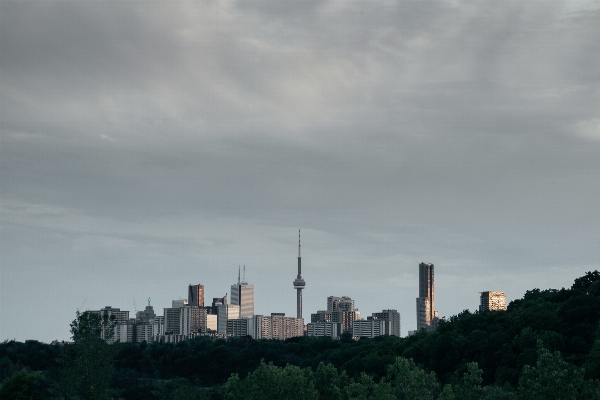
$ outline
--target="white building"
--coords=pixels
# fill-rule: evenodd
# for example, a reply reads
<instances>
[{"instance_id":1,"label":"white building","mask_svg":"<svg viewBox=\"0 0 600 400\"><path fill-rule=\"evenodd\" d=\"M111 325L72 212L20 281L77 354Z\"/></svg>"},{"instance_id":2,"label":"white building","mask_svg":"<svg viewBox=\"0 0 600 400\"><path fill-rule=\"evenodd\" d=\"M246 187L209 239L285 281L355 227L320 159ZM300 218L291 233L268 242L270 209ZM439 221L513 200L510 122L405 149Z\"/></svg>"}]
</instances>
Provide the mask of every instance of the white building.
<instances>
[{"instance_id":1,"label":"white building","mask_svg":"<svg viewBox=\"0 0 600 400\"><path fill-rule=\"evenodd\" d=\"M152 335L153 337L157 336L164 335L165 331L165 317L163 316L157 316L154 318L154 322L152 325Z\"/></svg>"},{"instance_id":2,"label":"white building","mask_svg":"<svg viewBox=\"0 0 600 400\"><path fill-rule=\"evenodd\" d=\"M213 332L217 332L218 324L218 316L214 314L207 314L206 317L206 330L207 332L211 331Z\"/></svg>"},{"instance_id":3,"label":"white building","mask_svg":"<svg viewBox=\"0 0 600 400\"><path fill-rule=\"evenodd\" d=\"M401 320L400 315L397 310L393 309L389 309L387 310L383 310L378 313L373 313L371 317L367 317L367 319L377 319L385 321L385 328L382 334L395 336L400 337Z\"/></svg>"},{"instance_id":4,"label":"white building","mask_svg":"<svg viewBox=\"0 0 600 400\"><path fill-rule=\"evenodd\" d=\"M328 337L335 338L339 336L338 328L339 324L332 322L322 321L320 322L312 322L307 324L307 336L312 337L323 337L327 336Z\"/></svg>"},{"instance_id":5,"label":"white building","mask_svg":"<svg viewBox=\"0 0 600 400\"><path fill-rule=\"evenodd\" d=\"M385 330L385 321L373 318L366 320L360 320L354 321L352 333L353 337L362 338L372 338L383 335Z\"/></svg>"}]
</instances>

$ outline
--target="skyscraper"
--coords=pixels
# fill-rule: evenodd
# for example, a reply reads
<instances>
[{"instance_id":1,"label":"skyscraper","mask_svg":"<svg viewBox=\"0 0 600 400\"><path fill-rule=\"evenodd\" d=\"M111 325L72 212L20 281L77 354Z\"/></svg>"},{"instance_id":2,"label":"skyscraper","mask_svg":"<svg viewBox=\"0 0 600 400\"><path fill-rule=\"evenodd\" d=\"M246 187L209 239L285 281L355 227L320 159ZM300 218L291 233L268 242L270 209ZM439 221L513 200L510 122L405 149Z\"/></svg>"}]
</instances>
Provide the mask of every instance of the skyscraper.
<instances>
[{"instance_id":1,"label":"skyscraper","mask_svg":"<svg viewBox=\"0 0 600 400\"><path fill-rule=\"evenodd\" d=\"M419 296L416 300L417 322L417 330L424 329L429 331L436 329L437 313L434 308L434 265L421 262L419 265Z\"/></svg>"},{"instance_id":2,"label":"skyscraper","mask_svg":"<svg viewBox=\"0 0 600 400\"><path fill-rule=\"evenodd\" d=\"M245 280L245 265L244 267L244 278L242 282L240 279L240 272L238 269L238 279L237 283L231 286L231 298L230 303L234 305L240 305L240 318L246 317L250 318L254 316L254 286L249 284Z\"/></svg>"},{"instance_id":3,"label":"skyscraper","mask_svg":"<svg viewBox=\"0 0 600 400\"><path fill-rule=\"evenodd\" d=\"M200 284L196 285L192 285L190 284L188 288L188 305L192 306L196 306L203 307L204 305L204 286Z\"/></svg>"},{"instance_id":4,"label":"skyscraper","mask_svg":"<svg viewBox=\"0 0 600 400\"><path fill-rule=\"evenodd\" d=\"M294 287L297 292L297 318L302 318L302 291L305 286L305 282L301 274L301 266L300 243L300 229L299 231L299 235L298 258L298 273L297 278L293 282Z\"/></svg>"}]
</instances>

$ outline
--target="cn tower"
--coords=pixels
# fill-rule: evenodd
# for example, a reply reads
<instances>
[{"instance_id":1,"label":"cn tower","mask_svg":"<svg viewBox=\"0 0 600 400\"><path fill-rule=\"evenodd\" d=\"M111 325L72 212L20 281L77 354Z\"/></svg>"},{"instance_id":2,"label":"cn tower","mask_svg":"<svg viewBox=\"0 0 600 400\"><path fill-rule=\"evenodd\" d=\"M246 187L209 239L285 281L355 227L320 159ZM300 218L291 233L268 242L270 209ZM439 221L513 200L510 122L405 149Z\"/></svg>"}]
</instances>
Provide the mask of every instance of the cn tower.
<instances>
[{"instance_id":1,"label":"cn tower","mask_svg":"<svg viewBox=\"0 0 600 400\"><path fill-rule=\"evenodd\" d=\"M300 242L300 229L299 234L298 257L298 274L296 278L293 282L294 287L297 292L297 318L302 318L302 291L305 286L305 282L301 274L301 265Z\"/></svg>"}]
</instances>

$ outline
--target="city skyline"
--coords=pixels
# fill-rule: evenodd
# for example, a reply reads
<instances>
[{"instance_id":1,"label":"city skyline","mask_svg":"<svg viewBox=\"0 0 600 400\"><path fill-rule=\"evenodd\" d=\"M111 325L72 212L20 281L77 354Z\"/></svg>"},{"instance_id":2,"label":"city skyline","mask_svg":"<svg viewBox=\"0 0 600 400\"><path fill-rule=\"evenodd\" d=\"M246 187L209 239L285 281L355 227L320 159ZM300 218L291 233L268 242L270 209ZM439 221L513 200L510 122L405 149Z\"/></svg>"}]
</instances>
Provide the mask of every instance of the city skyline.
<instances>
[{"instance_id":1,"label":"city skyline","mask_svg":"<svg viewBox=\"0 0 600 400\"><path fill-rule=\"evenodd\" d=\"M479 291L504 291L507 303L523 296L526 290L568 287L587 271L600 270L600 178L600 5L596 2L373 2L311 1L299 3L266 1L160 2L61 2L4 0L0 12L0 321L0 339L70 340L69 327L77 309L99 310L108 304L132 311L150 296L157 309L168 308L176 297L188 299L188 284L204 284L205 305L229 292L238 265L246 265L249 281L253 283L255 313L281 312L295 317L298 293L291 284L296 274L297 230L302 229L303 318L323 307L323 300L332 295L352 297L364 315L395 308L402 316L402 337L416 328L415 308L419 278L416 266L421 261L435 264L435 307L441 317L479 309Z\"/></svg>"}]
</instances>

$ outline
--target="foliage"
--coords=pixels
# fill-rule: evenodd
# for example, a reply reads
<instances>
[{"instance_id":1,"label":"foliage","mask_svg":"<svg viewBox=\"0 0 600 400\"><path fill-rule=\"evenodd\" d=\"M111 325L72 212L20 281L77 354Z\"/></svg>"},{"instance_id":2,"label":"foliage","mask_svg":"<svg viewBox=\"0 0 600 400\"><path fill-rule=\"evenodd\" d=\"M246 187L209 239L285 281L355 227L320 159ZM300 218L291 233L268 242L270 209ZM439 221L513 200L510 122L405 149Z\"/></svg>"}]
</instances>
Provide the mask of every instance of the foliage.
<instances>
[{"instance_id":1,"label":"foliage","mask_svg":"<svg viewBox=\"0 0 600 400\"><path fill-rule=\"evenodd\" d=\"M224 398L230 400L245 400L280 399L313 399L317 398L317 391L314 386L313 375L311 369L303 369L289 364L282 368L275 366L271 363L267 364L262 360L258 368L244 379L240 379L238 375L234 375L228 379L224 389Z\"/></svg>"},{"instance_id":2,"label":"foliage","mask_svg":"<svg viewBox=\"0 0 600 400\"><path fill-rule=\"evenodd\" d=\"M96 314L88 312L81 313L77 312L76 318L70 326L75 348L75 357L68 362L66 382L66 391L70 397L86 399L113 399L113 391L110 384L113 373L113 364L117 349L116 345L109 345L102 337L103 331L106 338L112 331L111 321Z\"/></svg>"},{"instance_id":3,"label":"foliage","mask_svg":"<svg viewBox=\"0 0 600 400\"><path fill-rule=\"evenodd\" d=\"M564 361L558 352L552 353L543 347L540 341L538 344L538 360L534 366L525 365L519 383L518 391L519 399L525 400L548 399L577 400L580 388L583 384L583 378L584 374L583 369L573 367Z\"/></svg>"},{"instance_id":4,"label":"foliage","mask_svg":"<svg viewBox=\"0 0 600 400\"><path fill-rule=\"evenodd\" d=\"M0 399L13 400L39 400L48 399L44 385L44 380L41 374L37 372L27 372L24 368L19 371L15 372L12 376L5 379L0 385Z\"/></svg>"}]
</instances>

